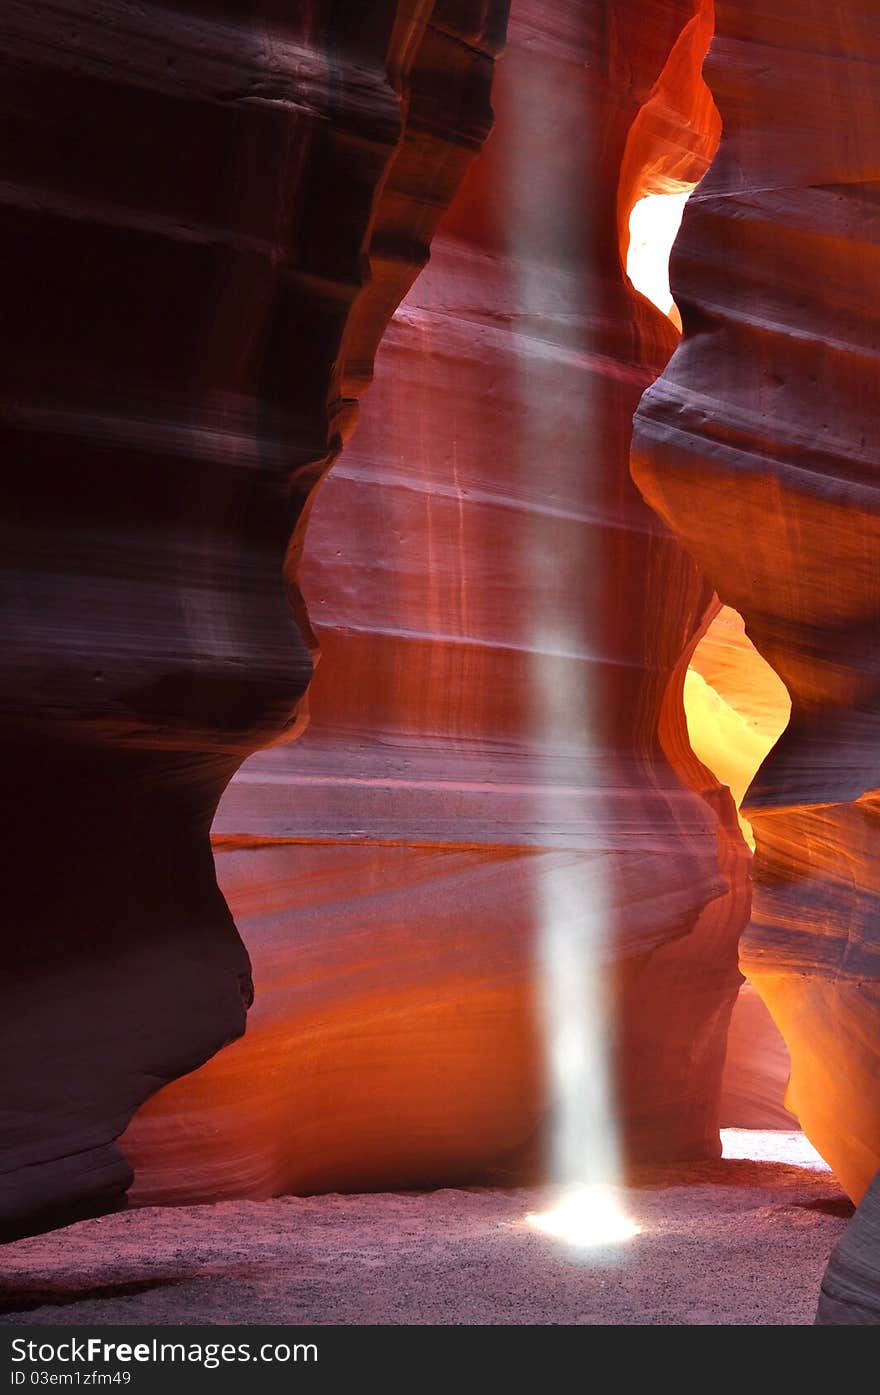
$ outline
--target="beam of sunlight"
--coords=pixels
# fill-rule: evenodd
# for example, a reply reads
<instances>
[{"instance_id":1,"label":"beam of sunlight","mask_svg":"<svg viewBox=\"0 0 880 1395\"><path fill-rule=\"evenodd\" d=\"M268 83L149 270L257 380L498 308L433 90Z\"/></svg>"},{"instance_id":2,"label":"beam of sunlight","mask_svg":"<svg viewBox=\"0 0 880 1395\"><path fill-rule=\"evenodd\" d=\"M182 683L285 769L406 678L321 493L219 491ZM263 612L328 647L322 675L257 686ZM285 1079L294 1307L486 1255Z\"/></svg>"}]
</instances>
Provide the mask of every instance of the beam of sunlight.
<instances>
[{"instance_id":1,"label":"beam of sunlight","mask_svg":"<svg viewBox=\"0 0 880 1395\"><path fill-rule=\"evenodd\" d=\"M549 1172L555 1193L545 1214L528 1217L531 1226L574 1247L615 1244L639 1231L625 1216L618 1194L621 1171L617 1106L613 1090L613 1016L609 1008L613 929L609 852L596 850L602 767L606 760L600 728L608 697L602 605L606 559L603 529L578 525L607 493L603 388L597 397L590 358L597 346L594 268L584 264L583 249L592 245L595 218L608 218L587 181L573 176L570 150L551 137L564 115L550 74L522 85L509 117L514 127L505 179L512 321L517 327L516 367L522 431L513 463L519 492L530 502L528 536L519 558L530 603L523 611L520 643L526 656L535 791L530 814L540 852L535 861L536 964L549 1122ZM577 133L583 171L594 169L593 133L587 119Z\"/></svg>"},{"instance_id":2,"label":"beam of sunlight","mask_svg":"<svg viewBox=\"0 0 880 1395\"><path fill-rule=\"evenodd\" d=\"M567 863L557 859L542 873L540 886L542 1003L553 1122L551 1145L552 1176L562 1192L545 1213L528 1215L527 1222L534 1228L578 1248L615 1244L639 1234L639 1227L625 1215L617 1188L621 1167L617 1122L611 1084L611 1028L606 981L608 910L606 902L606 873L603 855L568 855ZM554 691L548 698L550 711L564 702L568 713L584 718L583 701L551 666L544 674Z\"/></svg>"},{"instance_id":3,"label":"beam of sunlight","mask_svg":"<svg viewBox=\"0 0 880 1395\"><path fill-rule=\"evenodd\" d=\"M640 1233L641 1228L625 1215L621 1208L616 1189L609 1185L596 1184L591 1186L581 1184L564 1192L559 1201L545 1213L527 1215L526 1220L535 1229L566 1242L573 1247L583 1248L616 1244L629 1239Z\"/></svg>"},{"instance_id":4,"label":"beam of sunlight","mask_svg":"<svg viewBox=\"0 0 880 1395\"><path fill-rule=\"evenodd\" d=\"M556 1195L546 1216L531 1216L528 1222L556 1238L582 1243L585 1216L613 1208L619 1169L616 1114L612 1098L605 967L608 956L607 855L584 849L584 831L596 808L586 812L582 795L591 800L600 751L596 732L603 668L596 662L599 618L593 598L600 596L603 560L600 529L577 534L575 521L602 492L603 459L594 446L602 431L600 404L595 400L591 372L577 357L594 346L591 270L581 261L596 211L582 181L572 178L571 161L546 140L559 114L552 79L545 78L525 90L510 113L516 128L507 171L511 283L521 344L516 358L523 426L514 462L521 492L534 502L521 563L527 580L529 607L523 612L521 643L526 656L534 778L531 818L541 851L534 864L535 952L549 1122L549 1171ZM590 168L592 135L588 123L582 134L583 165ZM559 510L571 513L571 529L560 529ZM557 506L552 511L539 506L548 497Z\"/></svg>"}]
</instances>

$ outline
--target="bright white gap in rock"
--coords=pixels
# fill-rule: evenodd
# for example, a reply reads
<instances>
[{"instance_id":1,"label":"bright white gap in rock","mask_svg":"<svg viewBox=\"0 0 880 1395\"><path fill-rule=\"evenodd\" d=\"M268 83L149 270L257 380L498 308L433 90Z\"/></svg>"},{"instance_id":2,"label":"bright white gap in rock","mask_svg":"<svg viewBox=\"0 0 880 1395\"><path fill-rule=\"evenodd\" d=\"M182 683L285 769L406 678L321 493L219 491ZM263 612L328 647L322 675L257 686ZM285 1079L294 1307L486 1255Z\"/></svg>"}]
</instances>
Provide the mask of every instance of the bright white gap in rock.
<instances>
[{"instance_id":1,"label":"bright white gap in rock","mask_svg":"<svg viewBox=\"0 0 880 1395\"><path fill-rule=\"evenodd\" d=\"M723 1158L777 1163L830 1172L830 1168L802 1132L781 1130L723 1129L721 1133L722 1153Z\"/></svg>"},{"instance_id":2,"label":"bright white gap in rock","mask_svg":"<svg viewBox=\"0 0 880 1395\"><path fill-rule=\"evenodd\" d=\"M678 193L646 195L633 206L629 221L630 240L627 256L626 271L633 285L666 315L671 316L674 306L669 280L669 257L682 220L685 204L691 191L689 187Z\"/></svg>"}]
</instances>

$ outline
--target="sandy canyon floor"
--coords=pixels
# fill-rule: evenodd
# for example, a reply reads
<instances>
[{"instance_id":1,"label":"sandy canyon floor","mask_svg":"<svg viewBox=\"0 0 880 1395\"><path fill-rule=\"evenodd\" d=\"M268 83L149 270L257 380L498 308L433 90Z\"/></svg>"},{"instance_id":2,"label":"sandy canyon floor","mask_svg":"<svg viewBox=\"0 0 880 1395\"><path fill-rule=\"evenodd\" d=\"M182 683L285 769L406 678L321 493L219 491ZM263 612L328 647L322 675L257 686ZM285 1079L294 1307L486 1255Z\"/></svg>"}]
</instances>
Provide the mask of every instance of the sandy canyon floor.
<instances>
[{"instance_id":1,"label":"sandy canyon floor","mask_svg":"<svg viewBox=\"0 0 880 1395\"><path fill-rule=\"evenodd\" d=\"M725 1152L752 1152L711 1163L657 1167L641 1171L623 1192L623 1206L642 1231L627 1242L605 1248L576 1251L532 1229L523 1218L553 1203L551 1189L466 1189L231 1202L169 1209L134 1209L12 1244L4 1250L0 1323L11 1324L406 1324L785 1325L813 1323L823 1267L853 1208L827 1169L790 1135L789 1162L761 1160L761 1146L738 1148L736 1134L726 1135Z\"/></svg>"}]
</instances>

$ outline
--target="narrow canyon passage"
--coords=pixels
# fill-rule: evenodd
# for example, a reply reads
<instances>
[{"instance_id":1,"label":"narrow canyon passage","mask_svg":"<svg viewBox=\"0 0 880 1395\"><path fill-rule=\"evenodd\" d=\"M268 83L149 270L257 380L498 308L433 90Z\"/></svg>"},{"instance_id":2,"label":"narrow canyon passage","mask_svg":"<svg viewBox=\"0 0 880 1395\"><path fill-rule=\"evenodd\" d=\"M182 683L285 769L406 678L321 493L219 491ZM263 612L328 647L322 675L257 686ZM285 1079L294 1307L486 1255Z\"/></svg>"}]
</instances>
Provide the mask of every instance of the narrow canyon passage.
<instances>
[{"instance_id":1,"label":"narrow canyon passage","mask_svg":"<svg viewBox=\"0 0 880 1395\"><path fill-rule=\"evenodd\" d=\"M434 241L431 263L392 321L358 428L313 510L303 560L304 590L323 655L311 692L311 729L294 745L257 756L232 785L214 829L220 875L271 1001L257 1002L246 1040L142 1110L125 1141L138 1170L138 1203L395 1184L493 1173L510 1182L548 1164L541 1067L543 1026L526 977L536 895L564 925L566 896L591 908L620 896L620 872L583 875L584 859L548 857L528 827L537 817L564 850L571 837L560 818L609 817L614 807L606 793L591 811L572 800L573 771L588 758L579 733L604 741L606 712L586 711L567 674L579 646L592 670L610 635L600 619L567 610L579 580L560 551L564 519L583 523L572 544L594 555L636 613L646 606L630 538L653 537L647 515L621 490L628 475L628 424L639 389L599 415L605 384L590 389L583 356L572 361L571 424L578 436L598 430L615 463L617 499L602 518L602 478L584 473L581 442L542 420L572 348L565 339L562 306L593 316L609 301L607 287L565 263L568 220L583 221L585 209L562 191L570 177L567 158L545 176L543 216L532 213L532 174L557 113L533 63L535 43L519 7L495 85L495 136ZM615 243L606 252L620 286L613 313L641 316L645 387L675 347L678 325L665 280L677 217L718 140L711 107L693 76L709 38L702 9L652 85L617 154L634 194L635 151L643 161L638 190L675 185L675 192L643 193L633 209L627 271L659 313L630 298ZM692 746L703 765L692 778L702 794L710 770L739 800L788 715L787 696L726 611L713 620L686 665L682 703L666 742ZM596 1074L608 1069L597 944L577 931L578 965L563 933L558 985L549 966L543 1010L555 1016L562 1072L575 1087L576 1110L550 1171L564 1185L589 1177L617 1183L617 1084ZM744 1170L757 1211L802 1161L783 1102L788 1054L759 999L737 998L720 1108L722 1123L780 1128L778 1155ZM629 1189L604 1213L523 1199L523 1215L564 1242L595 1226L593 1237L655 1244L657 1211ZM465 702L493 674L502 685L519 648L527 655L526 680L540 700L532 712L448 711L448 693ZM727 935L728 1009L734 998L735 943L747 915L742 890L728 900L732 914L706 923L703 973L717 973L720 935ZM527 742L563 739L566 780L559 779L560 754L517 754L516 785L504 773L513 721L524 723ZM534 462L556 457L543 531L526 525L538 507L529 476ZM644 1150L712 1148L679 1134L667 1104ZM685 983L700 960L672 941L670 964L654 993ZM653 1021L633 1057L656 1083L675 1057L647 1065L663 1028ZM378 961L364 978L346 947L351 925ZM690 123L687 156L664 157L670 122ZM502 238L484 206L489 197L524 222ZM726 836L741 889L747 873L739 823ZM720 1013L711 1069L718 1090L727 1037L725 1012ZM835 1207L819 1224L839 1233L846 1198L823 1177ZM382 962L394 962L397 986L413 975L405 994L388 1003ZM763 1136L725 1135L727 1150L761 1153ZM590 328L578 352L618 351ZM386 577L375 573L376 540L391 540ZM513 586L524 607L511 629L504 589ZM642 1012L651 984L634 978L631 1011ZM180 1154L173 1121L184 1116L195 1131ZM471 342L475 322L492 370L482 373ZM620 217L620 191L612 182L604 217ZM573 986L571 1028L559 1011L565 984ZM503 434L514 399L524 415L513 436ZM632 889L613 914L631 917L639 902ZM656 934L657 904L652 896L639 911ZM438 1079L433 1059L441 1033L447 1079ZM812 1321L817 1287L813 1286L797 1320ZM478 941L461 917L480 905ZM411 686L427 659L434 687ZM296 1015L290 1018L297 972L305 976ZM683 1006L673 995L661 1018L669 1023ZM544 1147L516 1147L541 1127ZM494 449L483 464L487 408ZM497 1193L481 1192L490 1208L506 1205ZM681 1102L694 1087L693 1074L683 1075ZM227 1102L234 1093L244 1107L231 1118ZM334 1001L344 966L347 996ZM319 1001L311 986L329 971Z\"/></svg>"},{"instance_id":2,"label":"narrow canyon passage","mask_svg":"<svg viewBox=\"0 0 880 1395\"><path fill-rule=\"evenodd\" d=\"M431 260L390 323L356 430L311 508L299 579L322 654L310 692L311 725L297 741L255 755L229 786L213 825L219 877L254 962L257 997L244 1040L142 1108L123 1142L137 1172L134 1195L141 1203L555 1175L561 1184L613 1182L624 1161L718 1155L718 1102L728 1019L738 986L736 943L747 913L747 857L728 796L692 757L681 704L668 696L712 596L695 567L641 500L629 477L630 425L640 397L671 354L678 336L670 320L634 292L622 266L618 230L622 168L633 178L636 124L641 165L678 132L677 177L697 180L718 137L696 76L709 34L702 8L664 6L646 37L635 6L621 10L627 45L615 50L591 6L569 5L563 30L544 33L528 3L516 4L493 86L494 130L433 239Z\"/></svg>"}]
</instances>

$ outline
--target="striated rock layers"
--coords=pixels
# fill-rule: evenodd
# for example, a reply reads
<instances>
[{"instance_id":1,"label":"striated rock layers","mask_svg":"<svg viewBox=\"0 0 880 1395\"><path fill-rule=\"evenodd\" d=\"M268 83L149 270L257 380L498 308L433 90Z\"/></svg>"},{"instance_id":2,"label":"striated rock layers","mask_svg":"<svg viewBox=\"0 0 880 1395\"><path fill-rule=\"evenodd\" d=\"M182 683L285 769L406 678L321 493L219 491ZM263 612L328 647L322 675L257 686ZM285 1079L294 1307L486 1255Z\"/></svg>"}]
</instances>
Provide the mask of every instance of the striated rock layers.
<instances>
[{"instance_id":1,"label":"striated rock layers","mask_svg":"<svg viewBox=\"0 0 880 1395\"><path fill-rule=\"evenodd\" d=\"M253 756L226 791L214 825L219 877L254 960L257 998L246 1038L142 1107L124 1141L143 1201L444 1183L481 1176L514 1177L540 1165L550 1123L541 1006L548 930L567 927L610 1003L607 1035L624 1138L631 1157L699 1157L718 1153L718 1101L727 1022L737 987L736 944L747 915L747 859L731 801L689 750L681 701L685 670L712 596L692 561L643 502L628 476L631 420L640 396L671 354L677 335L671 323L628 285L620 260L629 207L647 189L701 176L717 135L717 116L698 78L709 22L692 4L513 0L508 46L493 88L496 128L433 243L431 262L389 326L357 434L322 487L311 515L300 579L323 655L310 693L311 725L301 740ZM414 162L400 195L418 186L423 170Z\"/></svg>"},{"instance_id":2,"label":"striated rock layers","mask_svg":"<svg viewBox=\"0 0 880 1395\"><path fill-rule=\"evenodd\" d=\"M789 722L791 702L783 683L746 638L742 618L728 607L721 607L692 655L685 682L684 699L689 738L696 754L730 790L738 807L759 767ZM742 985L731 1017L722 1086L721 1127L795 1128L798 1122L784 1106L790 1070L788 1049L764 1002L751 983ZM744 838L754 847L753 831L747 819L739 816Z\"/></svg>"},{"instance_id":3,"label":"striated rock layers","mask_svg":"<svg viewBox=\"0 0 880 1395\"><path fill-rule=\"evenodd\" d=\"M880 1325L880 1173L871 1183L849 1225L833 1251L822 1281L816 1319L816 1325Z\"/></svg>"},{"instance_id":4,"label":"striated rock layers","mask_svg":"<svg viewBox=\"0 0 880 1395\"><path fill-rule=\"evenodd\" d=\"M338 449L387 318L425 259L432 229L488 129L492 57L503 37L505 0L379 0L367 6L332 1L171 4L57 0L49 7L8 0L1 15L6 169L0 190L5 354L0 395L6 468L2 731L6 807L1 1229L7 1237L121 1205L131 1170L115 1141L140 1101L241 1033L252 991L248 958L216 883L208 830L223 787L249 752L297 727L297 706L312 671L294 576L305 502Z\"/></svg>"},{"instance_id":5,"label":"striated rock layers","mask_svg":"<svg viewBox=\"0 0 880 1395\"><path fill-rule=\"evenodd\" d=\"M876 97L880 28L876 7L861 0L835 5L717 0L717 31L704 71L721 113L724 132L719 154L686 215L673 263L673 289L683 316L685 338L665 374L643 400L636 431L633 471L647 499L683 540L723 599L744 615L749 635L792 694L792 721L743 802L757 842L753 917L743 942L743 967L768 1004L792 1054L789 1104L854 1199L863 1197L880 1163L880 956L877 843L880 815L878 620L880 616L880 503L875 422L878 379L877 274L880 263L880 119ZM846 1240L837 1267L853 1258Z\"/></svg>"}]
</instances>

